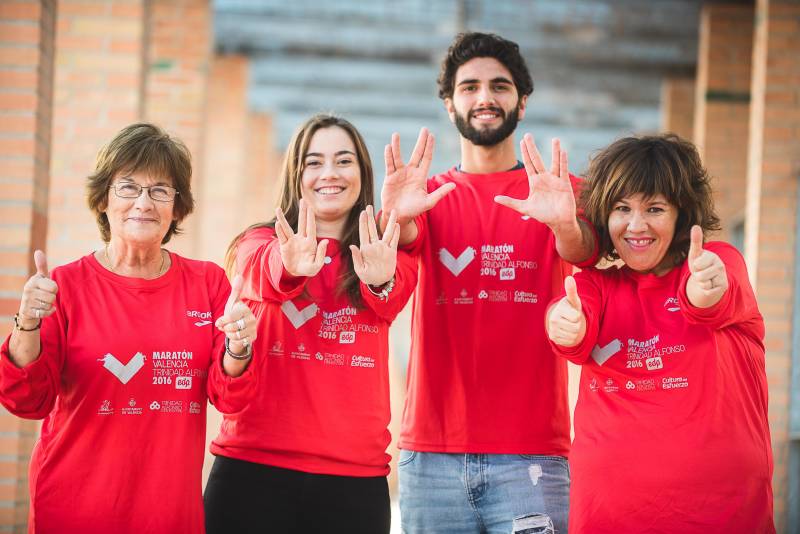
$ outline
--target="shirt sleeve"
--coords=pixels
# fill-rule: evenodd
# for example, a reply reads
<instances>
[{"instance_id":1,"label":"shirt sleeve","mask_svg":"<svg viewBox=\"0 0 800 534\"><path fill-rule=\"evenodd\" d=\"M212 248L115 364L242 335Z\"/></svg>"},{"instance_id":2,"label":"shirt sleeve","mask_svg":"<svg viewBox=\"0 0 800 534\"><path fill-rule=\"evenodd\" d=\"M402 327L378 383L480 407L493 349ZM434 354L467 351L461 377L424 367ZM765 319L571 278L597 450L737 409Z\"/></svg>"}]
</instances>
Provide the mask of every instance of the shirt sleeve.
<instances>
[{"instance_id":1,"label":"shirt sleeve","mask_svg":"<svg viewBox=\"0 0 800 534\"><path fill-rule=\"evenodd\" d=\"M598 262L599 256L599 237L595 228L584 215L584 211L580 200L581 194L586 184L585 179L570 174L570 179L574 195L576 200L577 212L577 218L581 221L585 223L591 232L594 238L594 247L591 255L585 260L574 265L580 268L584 268L593 266Z\"/></svg>"},{"instance_id":2,"label":"shirt sleeve","mask_svg":"<svg viewBox=\"0 0 800 534\"><path fill-rule=\"evenodd\" d=\"M240 411L244 408L255 393L257 385L257 376L256 367L251 359L250 363L243 373L237 377L232 377L226 374L222 364L225 351L225 334L214 326L213 331L211 361L206 384L207 395L211 403L222 413L234 413ZM224 308L231 290L230 284L221 269L215 268L209 276L209 294L212 300L212 309L215 318L222 316L224 312ZM259 357L254 352L252 359Z\"/></svg>"},{"instance_id":3,"label":"shirt sleeve","mask_svg":"<svg viewBox=\"0 0 800 534\"><path fill-rule=\"evenodd\" d=\"M294 298L302 293L308 280L308 277L294 277L284 269L280 253L280 246L273 229L269 228L264 228L246 233L237 246L236 255L236 270L243 275L244 280L242 298L258 302L268 301L283 302Z\"/></svg>"},{"instance_id":4,"label":"shirt sleeve","mask_svg":"<svg viewBox=\"0 0 800 534\"><path fill-rule=\"evenodd\" d=\"M713 329L721 329L740 323L758 323L761 317L753 291L750 285L745 262L739 251L729 244L721 242L708 242L703 247L717 254L725 266L728 283L728 289L718 303L708 308L698 308L692 305L686 294L686 286L691 273L688 267L688 261L683 264L678 296L681 311L689 323L705 325Z\"/></svg>"},{"instance_id":5,"label":"shirt sleeve","mask_svg":"<svg viewBox=\"0 0 800 534\"><path fill-rule=\"evenodd\" d=\"M389 323L393 321L407 303L417 284L418 258L402 251L398 251L395 275L395 284L393 289L385 300L374 295L364 283L360 283L360 290L365 305L372 310L375 314Z\"/></svg>"},{"instance_id":6,"label":"shirt sleeve","mask_svg":"<svg viewBox=\"0 0 800 534\"><path fill-rule=\"evenodd\" d=\"M43 319L40 332L41 351L39 357L25 367L20 368L11 360L9 346L10 334L0 348L0 403L12 414L27 419L42 419L52 411L57 397L60 392L61 372L65 358L64 349L66 345L66 317L62 303L64 299L62 291L58 293L55 303L55 313ZM58 270L54 270L52 276L55 281L59 282Z\"/></svg>"},{"instance_id":7,"label":"shirt sleeve","mask_svg":"<svg viewBox=\"0 0 800 534\"><path fill-rule=\"evenodd\" d=\"M594 273L594 269L587 269L574 274L578 295L581 301L581 308L586 319L586 333L582 341L574 347L564 347L548 340L555 354L565 358L574 363L580 365L586 363L598 339L600 322L602 318L601 314L602 306L602 291L600 283L600 277ZM559 301L565 295L562 287L561 294L550 303L548 309Z\"/></svg>"}]
</instances>

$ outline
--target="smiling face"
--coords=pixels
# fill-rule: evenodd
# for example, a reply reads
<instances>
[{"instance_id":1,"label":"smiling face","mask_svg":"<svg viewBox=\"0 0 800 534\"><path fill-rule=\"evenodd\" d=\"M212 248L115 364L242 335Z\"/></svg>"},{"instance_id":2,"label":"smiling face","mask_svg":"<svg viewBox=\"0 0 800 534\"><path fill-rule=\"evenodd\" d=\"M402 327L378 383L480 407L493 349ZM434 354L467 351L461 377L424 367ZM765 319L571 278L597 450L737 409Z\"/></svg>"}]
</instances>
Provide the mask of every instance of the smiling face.
<instances>
[{"instance_id":1,"label":"smiling face","mask_svg":"<svg viewBox=\"0 0 800 534\"><path fill-rule=\"evenodd\" d=\"M313 209L317 219L332 222L338 222L346 219L359 197L361 190L361 173L355 145L346 131L337 125L319 129L313 134L307 150L303 157L302 185L301 190L302 197Z\"/></svg>"},{"instance_id":2,"label":"smiling face","mask_svg":"<svg viewBox=\"0 0 800 534\"><path fill-rule=\"evenodd\" d=\"M674 235L678 216L677 208L667 201L663 195L659 194L647 199L640 192L626 197L614 203L608 218L608 231L612 242L619 256L630 269L642 273L653 273L659 276L666 273L674 266L667 254Z\"/></svg>"},{"instance_id":3,"label":"smiling face","mask_svg":"<svg viewBox=\"0 0 800 534\"><path fill-rule=\"evenodd\" d=\"M149 195L147 190L143 190L137 198L120 198L115 191L115 186L127 184L137 184L144 187L161 185L173 187L171 180L155 177L147 173L138 172L130 173L119 172L114 178L108 190L107 203L106 207L103 211L107 216L110 228L111 239L119 239L128 244L138 246L150 246L159 247L171 224L176 218L174 214L174 201L165 202L153 200Z\"/></svg>"},{"instance_id":4,"label":"smiling face","mask_svg":"<svg viewBox=\"0 0 800 534\"><path fill-rule=\"evenodd\" d=\"M461 65L456 72L452 98L445 98L445 104L449 115L463 137L476 145L485 146L493 146L507 138L515 129L519 120L524 117L527 96L520 97L514 83L510 71L498 60L488 57L476 57Z\"/></svg>"}]
</instances>

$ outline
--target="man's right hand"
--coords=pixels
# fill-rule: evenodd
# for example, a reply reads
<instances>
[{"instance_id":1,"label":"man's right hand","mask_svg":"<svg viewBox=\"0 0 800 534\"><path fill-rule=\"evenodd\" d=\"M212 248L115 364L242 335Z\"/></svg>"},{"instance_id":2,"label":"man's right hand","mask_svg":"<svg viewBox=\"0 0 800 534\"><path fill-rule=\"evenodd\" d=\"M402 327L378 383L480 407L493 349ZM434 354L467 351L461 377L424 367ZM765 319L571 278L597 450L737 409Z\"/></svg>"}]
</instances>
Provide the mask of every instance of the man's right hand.
<instances>
[{"instance_id":1,"label":"man's right hand","mask_svg":"<svg viewBox=\"0 0 800 534\"><path fill-rule=\"evenodd\" d=\"M399 134L394 133L390 144L385 147L385 157L386 173L381 194L382 208L381 227L383 231L388 221L389 213L394 210L401 228L400 244L407 244L416 238L417 231L414 218L431 209L447 194L455 188L455 184L447 184L430 193L427 190L427 180L434 147L434 137L426 128L422 128L408 164L404 164L401 153Z\"/></svg>"}]
</instances>

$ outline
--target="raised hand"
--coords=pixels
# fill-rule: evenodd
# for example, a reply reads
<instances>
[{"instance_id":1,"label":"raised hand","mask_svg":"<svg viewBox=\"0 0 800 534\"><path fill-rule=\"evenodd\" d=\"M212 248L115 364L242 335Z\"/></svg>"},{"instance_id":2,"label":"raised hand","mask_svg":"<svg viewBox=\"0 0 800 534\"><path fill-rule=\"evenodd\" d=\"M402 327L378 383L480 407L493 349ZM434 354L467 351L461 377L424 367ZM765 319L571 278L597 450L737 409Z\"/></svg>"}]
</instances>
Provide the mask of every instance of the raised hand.
<instances>
[{"instance_id":1,"label":"raised hand","mask_svg":"<svg viewBox=\"0 0 800 534\"><path fill-rule=\"evenodd\" d=\"M403 163L400 147L400 139L397 133L392 134L391 144L385 146L385 177L381 193L381 198L384 214L394 210L397 214L397 220L399 224L404 225L422 213L431 209L447 194L455 188L455 184L447 184L430 193L427 190L427 180L435 143L433 135L426 128L422 128L408 164ZM387 220L384 215L383 223Z\"/></svg>"},{"instance_id":2,"label":"raised hand","mask_svg":"<svg viewBox=\"0 0 800 534\"><path fill-rule=\"evenodd\" d=\"M324 239L317 243L316 238L316 226L314 212L302 198L299 202L298 229L295 234L280 208L276 208L276 222L275 227L276 235L279 241L281 256L284 267L288 273L294 276L301 276L310 277L316 275L323 267L328 240Z\"/></svg>"},{"instance_id":3,"label":"raised hand","mask_svg":"<svg viewBox=\"0 0 800 534\"><path fill-rule=\"evenodd\" d=\"M576 202L569 177L567 153L561 149L559 139L554 139L552 143L552 158L550 172L546 170L544 163L531 135L526 133L520 144L523 161L529 179L529 196L525 199L517 199L502 195L494 197L496 202L519 212L551 227L558 227L564 225L575 226L577 213Z\"/></svg>"},{"instance_id":4,"label":"raised hand","mask_svg":"<svg viewBox=\"0 0 800 534\"><path fill-rule=\"evenodd\" d=\"M39 320L52 314L55 310L54 304L58 290L57 283L48 277L48 267L45 253L37 249L34 253L34 260L36 268L36 272L24 285L20 304L18 321L21 327L26 329L35 327Z\"/></svg>"},{"instance_id":5,"label":"raised hand","mask_svg":"<svg viewBox=\"0 0 800 534\"><path fill-rule=\"evenodd\" d=\"M350 247L353 258L354 269L358 277L365 285L380 286L386 284L395 275L398 242L400 235L400 227L397 223L397 211L391 211L383 237L379 239L372 206L367 206L366 210L361 212L359 219L359 230L360 246L351 245Z\"/></svg>"},{"instance_id":6,"label":"raised hand","mask_svg":"<svg viewBox=\"0 0 800 534\"><path fill-rule=\"evenodd\" d=\"M560 346L571 347L578 345L583 339L586 333L586 321L582 308L575 281L572 276L568 276L564 282L566 295L549 310L546 322L546 328L549 339Z\"/></svg>"},{"instance_id":7,"label":"raised hand","mask_svg":"<svg viewBox=\"0 0 800 534\"><path fill-rule=\"evenodd\" d=\"M244 354L257 337L257 321L249 307L240 300L240 296L243 285L243 277L239 274L234 277L230 294L224 309L224 315L215 320L215 327L224 332L229 341L229 349L235 354Z\"/></svg>"},{"instance_id":8,"label":"raised hand","mask_svg":"<svg viewBox=\"0 0 800 534\"><path fill-rule=\"evenodd\" d=\"M703 232L700 226L694 225L691 230L691 238L687 261L691 274L687 282L686 293L689 300L692 305L699 308L708 308L719 302L729 287L726 269L724 264L718 255L703 248Z\"/></svg>"}]
</instances>

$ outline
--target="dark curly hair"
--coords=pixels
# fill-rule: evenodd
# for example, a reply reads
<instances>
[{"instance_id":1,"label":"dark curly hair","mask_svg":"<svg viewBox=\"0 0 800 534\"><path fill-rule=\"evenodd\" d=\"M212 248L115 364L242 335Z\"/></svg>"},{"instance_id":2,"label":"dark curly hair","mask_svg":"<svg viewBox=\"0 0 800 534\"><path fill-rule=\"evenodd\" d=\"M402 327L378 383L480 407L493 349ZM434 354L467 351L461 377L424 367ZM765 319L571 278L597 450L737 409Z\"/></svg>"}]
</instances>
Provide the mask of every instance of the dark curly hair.
<instances>
[{"instance_id":1,"label":"dark curly hair","mask_svg":"<svg viewBox=\"0 0 800 534\"><path fill-rule=\"evenodd\" d=\"M620 258L614 249L608 229L609 216L616 202L631 195L642 194L646 199L662 194L667 201L677 208L678 214L674 236L666 254L676 266L687 257L690 241L690 233L693 225L699 225L706 231L719 231L720 221L714 210L713 197L707 172L694 145L674 134L669 134L621 138L592 157L586 177L588 182L582 192L581 199L585 216L597 231L599 238L599 257L614 260Z\"/></svg>"},{"instance_id":2,"label":"dark curly hair","mask_svg":"<svg viewBox=\"0 0 800 534\"><path fill-rule=\"evenodd\" d=\"M440 99L452 98L456 73L460 66L476 57L488 57L496 59L510 71L515 86L520 97L529 95L533 92L534 86L530 73L524 59L520 53L518 45L495 34L471 32L458 34L449 49L441 65L441 69L438 81Z\"/></svg>"}]
</instances>

